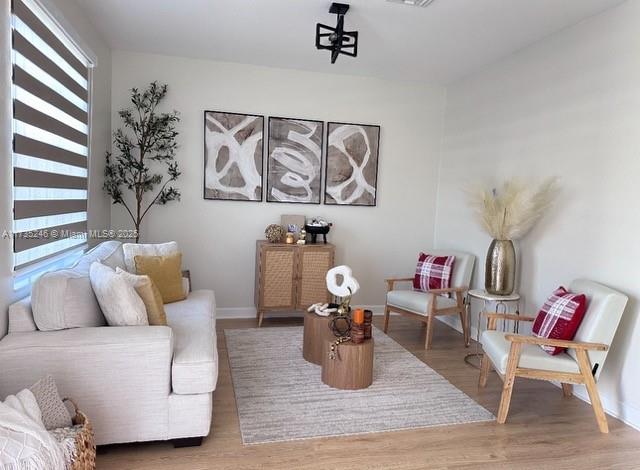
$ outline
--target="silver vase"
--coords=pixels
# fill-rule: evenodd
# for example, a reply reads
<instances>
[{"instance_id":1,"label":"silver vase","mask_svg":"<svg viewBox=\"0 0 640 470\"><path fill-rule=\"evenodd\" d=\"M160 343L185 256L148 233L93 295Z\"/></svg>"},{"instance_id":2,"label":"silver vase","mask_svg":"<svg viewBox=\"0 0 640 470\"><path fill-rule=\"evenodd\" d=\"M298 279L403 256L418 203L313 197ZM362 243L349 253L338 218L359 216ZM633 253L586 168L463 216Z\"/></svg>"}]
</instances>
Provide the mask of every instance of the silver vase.
<instances>
[{"instance_id":1,"label":"silver vase","mask_svg":"<svg viewBox=\"0 0 640 470\"><path fill-rule=\"evenodd\" d=\"M513 293L515 284L516 260L514 245L511 240L496 240L494 239L489 247L486 259L485 270L485 288L488 293L495 295L509 295Z\"/></svg>"}]
</instances>

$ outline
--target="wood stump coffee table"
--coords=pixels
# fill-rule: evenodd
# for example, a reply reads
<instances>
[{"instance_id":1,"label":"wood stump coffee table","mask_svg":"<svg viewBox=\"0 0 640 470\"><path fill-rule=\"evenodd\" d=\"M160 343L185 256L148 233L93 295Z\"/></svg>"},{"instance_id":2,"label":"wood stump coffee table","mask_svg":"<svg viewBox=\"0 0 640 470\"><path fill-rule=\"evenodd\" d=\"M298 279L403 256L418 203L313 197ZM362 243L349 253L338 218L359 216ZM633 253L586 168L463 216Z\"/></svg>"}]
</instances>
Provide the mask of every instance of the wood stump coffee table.
<instances>
[{"instance_id":1,"label":"wood stump coffee table","mask_svg":"<svg viewBox=\"0 0 640 470\"><path fill-rule=\"evenodd\" d=\"M334 388L346 390L354 390L367 388L371 385L373 377L373 363L374 341L370 339L358 344L348 341L337 346L338 352L336 359L330 359L329 354L331 345L334 340L325 340L324 345L322 359L322 382Z\"/></svg>"},{"instance_id":2,"label":"wood stump coffee table","mask_svg":"<svg viewBox=\"0 0 640 470\"><path fill-rule=\"evenodd\" d=\"M325 340L336 340L329 327L331 317L323 317L311 312L305 312L304 317L303 342L303 358L307 361L318 365L322 365L322 357Z\"/></svg>"}]
</instances>

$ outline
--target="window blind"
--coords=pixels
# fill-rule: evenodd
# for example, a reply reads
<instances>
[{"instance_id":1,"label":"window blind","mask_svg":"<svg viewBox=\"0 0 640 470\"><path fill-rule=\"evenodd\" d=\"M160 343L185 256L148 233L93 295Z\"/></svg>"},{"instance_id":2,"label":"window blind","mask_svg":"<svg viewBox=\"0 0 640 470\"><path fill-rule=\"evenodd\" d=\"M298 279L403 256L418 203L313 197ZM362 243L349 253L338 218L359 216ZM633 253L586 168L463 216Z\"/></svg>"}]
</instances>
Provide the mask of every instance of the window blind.
<instances>
[{"instance_id":1,"label":"window blind","mask_svg":"<svg viewBox=\"0 0 640 470\"><path fill-rule=\"evenodd\" d=\"M86 243L89 136L89 71L91 64L72 44L60 27L33 0L12 0L13 115L13 197L14 271L36 264Z\"/></svg>"}]
</instances>

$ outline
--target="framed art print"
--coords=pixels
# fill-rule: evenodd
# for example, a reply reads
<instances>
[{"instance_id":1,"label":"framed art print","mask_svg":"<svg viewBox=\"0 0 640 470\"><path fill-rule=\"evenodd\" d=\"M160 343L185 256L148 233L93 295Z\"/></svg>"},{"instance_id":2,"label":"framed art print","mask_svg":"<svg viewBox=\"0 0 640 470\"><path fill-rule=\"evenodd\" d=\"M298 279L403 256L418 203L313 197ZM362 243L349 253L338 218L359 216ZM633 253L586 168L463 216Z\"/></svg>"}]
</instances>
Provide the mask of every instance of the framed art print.
<instances>
[{"instance_id":1,"label":"framed art print","mask_svg":"<svg viewBox=\"0 0 640 470\"><path fill-rule=\"evenodd\" d=\"M204 111L204 198L218 200L253 201L262 201L263 184L264 122L264 116L213 111Z\"/></svg>"},{"instance_id":2,"label":"framed art print","mask_svg":"<svg viewBox=\"0 0 640 470\"><path fill-rule=\"evenodd\" d=\"M274 117L269 117L269 127L267 169L267 190L266 201L271 202L320 204L323 133L324 123L319 121Z\"/></svg>"},{"instance_id":3,"label":"framed art print","mask_svg":"<svg viewBox=\"0 0 640 470\"><path fill-rule=\"evenodd\" d=\"M327 128L327 146L325 192L325 204L331 205L375 206L377 201L377 180L379 153L380 126L329 122Z\"/></svg>"}]
</instances>

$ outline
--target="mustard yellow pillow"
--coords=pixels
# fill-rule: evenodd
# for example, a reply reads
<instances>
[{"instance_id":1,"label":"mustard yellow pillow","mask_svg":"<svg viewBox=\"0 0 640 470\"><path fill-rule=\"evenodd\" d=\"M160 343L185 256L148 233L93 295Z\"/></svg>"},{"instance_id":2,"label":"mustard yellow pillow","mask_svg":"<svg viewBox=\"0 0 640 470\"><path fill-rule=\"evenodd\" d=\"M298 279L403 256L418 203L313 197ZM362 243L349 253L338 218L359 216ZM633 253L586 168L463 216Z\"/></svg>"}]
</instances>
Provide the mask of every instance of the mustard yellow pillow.
<instances>
[{"instance_id":1,"label":"mustard yellow pillow","mask_svg":"<svg viewBox=\"0 0 640 470\"><path fill-rule=\"evenodd\" d=\"M117 267L115 272L120 275L133 287L144 303L147 314L149 325L160 325L167 326L166 313L164 309L162 295L150 277L146 275L138 275L132 274Z\"/></svg>"},{"instance_id":2,"label":"mustard yellow pillow","mask_svg":"<svg viewBox=\"0 0 640 470\"><path fill-rule=\"evenodd\" d=\"M149 276L158 289L165 304L182 300L186 298L182 285L181 264L182 253L171 254L173 255L161 256L150 256L136 255L134 258L137 274Z\"/></svg>"}]
</instances>

